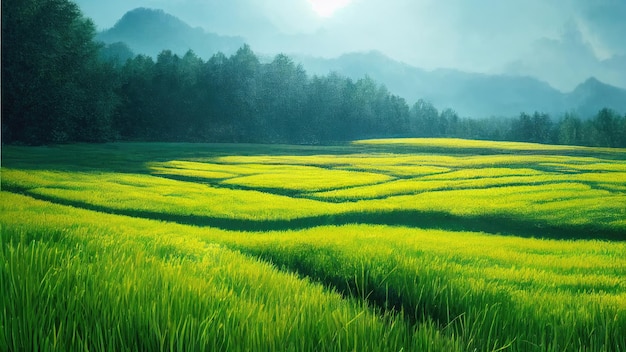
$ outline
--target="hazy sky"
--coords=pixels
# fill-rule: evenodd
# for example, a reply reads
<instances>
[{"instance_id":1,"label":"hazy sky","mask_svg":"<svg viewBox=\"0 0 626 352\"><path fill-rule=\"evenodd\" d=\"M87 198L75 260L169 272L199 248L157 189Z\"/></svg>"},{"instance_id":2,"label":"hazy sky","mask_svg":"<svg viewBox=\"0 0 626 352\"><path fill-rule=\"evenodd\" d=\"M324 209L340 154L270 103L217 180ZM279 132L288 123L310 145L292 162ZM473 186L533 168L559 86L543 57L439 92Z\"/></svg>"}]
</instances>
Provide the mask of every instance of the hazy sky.
<instances>
[{"instance_id":1,"label":"hazy sky","mask_svg":"<svg viewBox=\"0 0 626 352\"><path fill-rule=\"evenodd\" d=\"M270 54L278 52L307 54L326 57L337 56L344 52L378 50L395 59L427 69L448 68L477 72L532 75L547 81L557 88L568 91L590 76L595 76L608 83L626 87L626 0L316 0L77 0L85 15L93 19L100 30L110 27L127 11L137 7L160 8L195 26L200 26L208 31L226 35L240 35L247 39L255 51Z\"/></svg>"}]
</instances>

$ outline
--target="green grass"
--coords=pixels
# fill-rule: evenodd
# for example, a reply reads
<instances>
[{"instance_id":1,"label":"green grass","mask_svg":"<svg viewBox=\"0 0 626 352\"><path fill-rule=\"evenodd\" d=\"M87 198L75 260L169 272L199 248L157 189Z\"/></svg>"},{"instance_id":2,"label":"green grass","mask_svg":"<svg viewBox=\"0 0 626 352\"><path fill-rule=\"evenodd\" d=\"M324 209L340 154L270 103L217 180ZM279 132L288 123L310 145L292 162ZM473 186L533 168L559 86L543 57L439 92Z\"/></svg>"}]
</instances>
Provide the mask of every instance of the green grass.
<instances>
[{"instance_id":1,"label":"green grass","mask_svg":"<svg viewBox=\"0 0 626 352\"><path fill-rule=\"evenodd\" d=\"M3 147L0 202L1 249L0 304L0 350L278 350L301 351L389 350L444 351L626 351L626 151L617 149L570 147L476 141L431 139L362 141L351 145L326 147L184 144L116 144L45 147Z\"/></svg>"},{"instance_id":2,"label":"green grass","mask_svg":"<svg viewBox=\"0 0 626 352\"><path fill-rule=\"evenodd\" d=\"M318 280L332 283L335 288L386 307L390 305L409 313L417 321L432 317L446 330L461 338L469 349L507 345L514 350L528 350L533 344L560 351L566 346L573 349L582 349L590 343L598 347L614 340L616 350L625 347L619 345L626 317L626 282L622 279L626 273L626 262L622 255L626 249L625 244L611 245L595 241L570 242L534 240L470 233L363 226L348 226L336 228L319 228L292 234L266 234L261 239L236 236L228 236L222 241L232 241L244 252L254 254ZM577 339L583 333L591 339L583 343ZM338 234L329 238L328 233ZM588 262L580 258L591 258Z\"/></svg>"},{"instance_id":3,"label":"green grass","mask_svg":"<svg viewBox=\"0 0 626 352\"><path fill-rule=\"evenodd\" d=\"M197 228L104 214L45 203L22 196L2 193L3 234L1 243L3 308L0 350L42 350L285 350L397 350L428 346L436 350L457 349L457 344L452 338L444 337L429 322L416 326L405 324L401 318L371 308L356 299L346 299L322 286L278 270L275 266L244 255L210 240L211 232Z\"/></svg>"}]
</instances>

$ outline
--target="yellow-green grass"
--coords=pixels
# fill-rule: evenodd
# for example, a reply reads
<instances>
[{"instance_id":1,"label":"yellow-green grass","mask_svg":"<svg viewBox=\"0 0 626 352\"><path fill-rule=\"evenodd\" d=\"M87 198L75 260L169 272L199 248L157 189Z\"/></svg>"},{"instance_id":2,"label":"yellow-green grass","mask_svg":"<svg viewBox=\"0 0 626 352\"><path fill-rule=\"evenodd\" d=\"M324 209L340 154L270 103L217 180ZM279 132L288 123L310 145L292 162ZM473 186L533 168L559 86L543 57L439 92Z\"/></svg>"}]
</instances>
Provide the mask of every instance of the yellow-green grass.
<instances>
[{"instance_id":1,"label":"yellow-green grass","mask_svg":"<svg viewBox=\"0 0 626 352\"><path fill-rule=\"evenodd\" d=\"M512 350L620 350L624 349L623 330L626 325L626 244L594 241L571 242L503 237L474 233L368 226L320 227L295 233L273 233L246 237L226 235L221 241L235 244L243 251L257 255L302 273L333 284L355 295L378 301L382 305L396 305L417 316L426 315L438 319L446 328L452 330L466 342L471 341L466 347L480 350L507 345ZM487 341L496 344L485 348Z\"/></svg>"},{"instance_id":2,"label":"yellow-green grass","mask_svg":"<svg viewBox=\"0 0 626 352\"><path fill-rule=\"evenodd\" d=\"M435 175L438 177L423 177L397 180L381 184L329 191L313 193L311 196L315 198L338 201L343 200L355 201L361 199L370 199L383 198L398 195L403 195L414 194L432 191L439 191L455 189L472 189L494 187L504 187L514 185L534 185L548 183L568 182L571 181L570 176L531 173L526 176L521 175L513 176L490 176L480 177L476 176L467 178L459 177L454 177L454 175L464 174L467 175L468 171L461 171L459 172L451 172L444 175ZM612 180L603 185L611 185ZM514 169L509 169L514 175ZM479 169L471 171L481 171Z\"/></svg>"},{"instance_id":3,"label":"yellow-green grass","mask_svg":"<svg viewBox=\"0 0 626 352\"><path fill-rule=\"evenodd\" d=\"M578 183L556 183L554 184L513 186L428 192L406 196L397 196L373 200L356 202L356 204L366 203L370 209L384 209L388 211L409 210L425 212L440 212L463 217L494 217L503 219L520 220L529 219L552 226L585 225L600 225L604 228L626 233L626 197L622 194L617 194ZM537 236L542 235L539 229Z\"/></svg>"},{"instance_id":4,"label":"yellow-green grass","mask_svg":"<svg viewBox=\"0 0 626 352\"><path fill-rule=\"evenodd\" d=\"M481 168L470 168L458 170L446 173L426 176L421 179L426 180L454 180L465 179L488 178L512 176L535 176L545 174L542 172L534 169L526 168L515 168L501 167L497 168L491 167L485 167Z\"/></svg>"},{"instance_id":5,"label":"yellow-green grass","mask_svg":"<svg viewBox=\"0 0 626 352\"><path fill-rule=\"evenodd\" d=\"M0 350L118 350L239 351L262 350L298 351L393 350L459 350L459 344L453 338L443 336L430 321L411 327L401 317L369 308L365 302L347 299L314 283L211 241L212 234L219 231L104 214L51 204L26 197L2 192L0 200L2 235L0 240L1 280Z\"/></svg>"},{"instance_id":6,"label":"yellow-green grass","mask_svg":"<svg viewBox=\"0 0 626 352\"><path fill-rule=\"evenodd\" d=\"M311 170L310 169L292 165L265 164L261 162L251 163L224 163L221 158L209 158L204 161L186 161L174 160L165 162L153 163L149 163L149 168L156 173L184 175L188 172L198 172L197 177L211 179L212 178L225 178L241 176L256 175L271 172L276 172L280 170L287 172L288 171L297 173ZM212 177L210 173L223 173L228 177ZM206 172L210 176L202 177L201 172ZM195 176L192 173L188 176ZM265 159L265 157L260 158Z\"/></svg>"},{"instance_id":7,"label":"yellow-green grass","mask_svg":"<svg viewBox=\"0 0 626 352\"><path fill-rule=\"evenodd\" d=\"M180 161L171 161L167 162L152 163L148 166L154 175L178 176L209 180L219 180L241 176L258 175L267 172L277 171L278 167L271 164L243 164L235 163L227 164L223 163ZM327 169L368 172L380 175L367 175L377 179L375 183L381 180L387 180L393 177L405 177L427 175L450 171L450 169L436 166L381 164L380 159L389 162L398 162L393 158L370 158L366 161L357 161L352 158L352 163L343 163L337 160L342 157L327 157L323 159L316 157L317 166ZM313 170L316 174L320 170L299 168L289 170L301 174ZM335 187L350 186L352 184L330 184ZM290 165L299 165L294 159ZM299 163L306 163L301 159ZM327 184L329 180L323 179ZM303 159L309 158L303 155ZM288 170L282 170L283 174Z\"/></svg>"},{"instance_id":8,"label":"yellow-green grass","mask_svg":"<svg viewBox=\"0 0 626 352\"><path fill-rule=\"evenodd\" d=\"M513 351L540 350L550 351L575 350L619 351L626 347L621 335L626 324L626 246L623 242L538 240L473 233L360 225L321 227L297 231L257 233L240 233L117 216L61 206L2 191L0 200L1 208L4 306L14 318L5 322L0 344L27 349L32 342L59 350L78 349L85 345L94 348L160 349L165 348L235 350L363 350L490 350L505 347ZM329 285L351 299L346 300L306 279L278 271L280 267ZM242 253L266 259L275 265L265 264ZM394 317L392 307L403 313Z\"/></svg>"},{"instance_id":9,"label":"yellow-green grass","mask_svg":"<svg viewBox=\"0 0 626 352\"><path fill-rule=\"evenodd\" d=\"M445 175L440 175L436 178L424 177L398 180L381 184L313 193L311 196L315 198L339 201L344 200L351 200L383 198L396 195L404 195L421 193L431 191L439 191L457 189L475 189L527 185L534 186L548 185L558 183L580 183L606 190L619 194L624 194L626 183L626 173L589 173L572 175L554 174L543 174L524 176L480 177L470 178L455 178Z\"/></svg>"},{"instance_id":10,"label":"yellow-green grass","mask_svg":"<svg viewBox=\"0 0 626 352\"><path fill-rule=\"evenodd\" d=\"M126 168L136 172L123 174L94 170L89 172L3 169L2 186L41 198L103 211L200 224L219 224L214 220L252 221L257 223L221 223L221 227L248 229L258 228L259 222L282 222L280 226L268 225L263 228L286 228L299 227L293 220L305 220L308 225L352 222L406 224L418 225L430 213L449 214L462 224L465 218L483 218L507 225L509 219L514 221L514 226L531 226L535 236L552 236L549 232L544 233L541 227L562 228L561 234L571 230L583 237L623 238L626 231L626 208L624 160L604 158L600 155L578 156L493 154L487 155L393 154L351 154L350 148L343 149L346 153L297 156L291 155L272 155L258 146L260 156L223 156L224 150L219 148L213 155L205 145L201 157L194 161L176 160L155 162L149 160L154 153L149 153L143 163L144 173L136 173L142 168L132 164ZM393 165L432 173L406 179L395 179ZM178 145L165 152L165 146L157 145L161 155L174 156ZM185 176L184 180L155 177L165 173L169 176ZM492 231L511 233L510 229L505 226ZM368 172L345 171L363 169L366 164L371 165ZM185 145L180 156L188 156L190 152ZM404 220L398 221L398 213L404 214ZM115 160L119 160L120 151L116 149ZM445 222L435 227L448 228ZM109 161L105 159L102 163L105 169ZM200 179L209 184L192 182Z\"/></svg>"},{"instance_id":11,"label":"yellow-green grass","mask_svg":"<svg viewBox=\"0 0 626 352\"><path fill-rule=\"evenodd\" d=\"M379 183L385 182L393 179L392 177L380 174L340 170L329 170L315 167L299 166L274 166L271 171L256 175L244 176L223 181L222 184L240 186L244 186L248 188L265 189L282 189L301 192L309 192Z\"/></svg>"},{"instance_id":12,"label":"yellow-green grass","mask_svg":"<svg viewBox=\"0 0 626 352\"><path fill-rule=\"evenodd\" d=\"M558 145L551 145L522 142L500 142L477 140L472 140L449 138L405 138L401 139L379 139L363 140L352 143L359 146L380 146L411 147L426 148L430 149L437 148L452 150L480 150L503 151L526 152L555 152L559 153L568 152L586 152L604 153L626 155L626 149L621 148L584 147L580 146Z\"/></svg>"},{"instance_id":13,"label":"yellow-green grass","mask_svg":"<svg viewBox=\"0 0 626 352\"><path fill-rule=\"evenodd\" d=\"M192 162L188 161L167 161L169 162L154 163L150 164L149 168L153 174L157 175L174 176L182 176L192 178L211 180L219 180L239 176L241 171L236 171L225 168L221 165L217 164Z\"/></svg>"},{"instance_id":14,"label":"yellow-green grass","mask_svg":"<svg viewBox=\"0 0 626 352\"><path fill-rule=\"evenodd\" d=\"M445 189L446 181L434 183L435 189L429 192L344 203L329 203L315 200L283 196L252 190L231 190L195 183L161 178L147 175L104 173L84 173L52 171L27 171L4 169L2 176L3 187L20 191L30 195L54 201L103 211L154 218L173 219L188 223L211 223L209 219L225 219L262 222L273 221L291 221L297 219L334 216L360 215L361 221L366 222L372 216L388 214L388 218L392 221L395 212L444 213L459 217L479 217L539 221L551 226L594 226L613 231L626 231L626 197L622 194L594 188L582 183L568 182L515 186L495 183L500 187L475 188L480 184L484 187L489 180L478 179L465 181L465 189ZM356 196L364 196L356 191ZM410 187L420 188L409 183Z\"/></svg>"},{"instance_id":15,"label":"yellow-green grass","mask_svg":"<svg viewBox=\"0 0 626 352\"><path fill-rule=\"evenodd\" d=\"M3 147L0 202L2 260L0 350L36 349L92 349L173 350L406 350L625 351L626 311L626 241L564 240L569 238L626 239L626 163L620 150L584 148L575 151L494 143L455 140L434 148L381 144L319 147L241 145L133 144L76 145L47 148ZM224 184L252 177L256 184ZM503 237L496 233L563 240ZM284 229L258 233L252 229ZM255 226L264 222L281 226Z\"/></svg>"},{"instance_id":16,"label":"yellow-green grass","mask_svg":"<svg viewBox=\"0 0 626 352\"><path fill-rule=\"evenodd\" d=\"M442 167L425 165L421 165L423 160L418 157L393 154L368 153L364 154L347 154L325 155L295 155L287 156L283 155L267 156L228 156L217 158L220 162L232 165L245 165L251 163L270 165L300 165L321 167L327 169L364 171L381 173L391 176L415 176L432 174L449 171L449 169Z\"/></svg>"},{"instance_id":17,"label":"yellow-green grass","mask_svg":"<svg viewBox=\"0 0 626 352\"><path fill-rule=\"evenodd\" d=\"M304 216L321 215L339 212L339 205L306 199L298 199L250 190L234 190L214 187L207 185L138 174L98 173L90 173L51 171L2 169L2 187L62 203L94 208L103 211L123 211L131 216L134 211L140 216L148 214L162 214L165 219L169 215L248 220L288 220Z\"/></svg>"},{"instance_id":18,"label":"yellow-green grass","mask_svg":"<svg viewBox=\"0 0 626 352\"><path fill-rule=\"evenodd\" d=\"M252 165L264 166L287 165L311 165L333 170L361 170L396 177L427 176L432 174L431 178L447 178L446 173L452 171L460 172L459 177L465 176L462 172L468 173L470 177L482 177L514 175L538 175L544 173L567 174L589 172L623 172L626 168L626 162L622 159L613 160L605 158L601 155L587 156L547 155L527 154L521 155L499 154L495 149L492 154L484 155L474 155L470 153L462 155L451 155L435 153L427 154L378 154L322 156L254 156L220 157L210 160L229 165L216 166L216 170L220 170L224 167L248 167Z\"/></svg>"},{"instance_id":19,"label":"yellow-green grass","mask_svg":"<svg viewBox=\"0 0 626 352\"><path fill-rule=\"evenodd\" d=\"M626 163L612 162L603 162L599 160L596 162L590 162L581 164L568 162L569 163L555 164L550 164L546 163L545 165L559 168L576 172L586 171L587 172L626 172Z\"/></svg>"}]
</instances>

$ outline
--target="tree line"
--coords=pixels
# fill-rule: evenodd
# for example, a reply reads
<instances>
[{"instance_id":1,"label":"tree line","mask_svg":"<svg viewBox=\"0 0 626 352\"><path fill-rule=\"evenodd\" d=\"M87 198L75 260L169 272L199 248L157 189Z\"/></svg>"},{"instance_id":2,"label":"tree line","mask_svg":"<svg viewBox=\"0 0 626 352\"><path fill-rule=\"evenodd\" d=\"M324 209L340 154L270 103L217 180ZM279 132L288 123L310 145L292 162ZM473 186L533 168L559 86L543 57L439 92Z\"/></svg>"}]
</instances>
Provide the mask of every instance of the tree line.
<instances>
[{"instance_id":1,"label":"tree line","mask_svg":"<svg viewBox=\"0 0 626 352\"><path fill-rule=\"evenodd\" d=\"M67 0L4 0L2 6L2 143L41 144L75 142L134 141L251 142L317 144L380 137L452 137L620 147L626 147L626 117L604 108L594 118L585 120L570 114L556 122L544 113L522 114L514 119L478 119L462 118L451 109L438 110L429 102L420 100L411 106L403 99L368 77L354 80L332 73L322 76L308 76L304 68L282 53L264 64L247 44L230 56L219 53L205 61L190 51L181 57L166 49L155 58L133 54L122 42L106 46L94 41L95 27L89 19L83 17L77 5Z\"/></svg>"},{"instance_id":2,"label":"tree line","mask_svg":"<svg viewBox=\"0 0 626 352\"><path fill-rule=\"evenodd\" d=\"M155 61L141 54L129 60L120 68L118 96L122 98L113 116L112 125L119 138L128 140L197 141L296 143L313 143L348 140L368 136L402 134L407 132L409 113L406 102L391 93L368 77L355 81L333 74L320 77L309 77L303 68L285 55L279 54L269 63L261 63L249 46L245 45L229 58L219 52L206 62L190 51L180 57L167 50L160 53Z\"/></svg>"},{"instance_id":3,"label":"tree line","mask_svg":"<svg viewBox=\"0 0 626 352\"><path fill-rule=\"evenodd\" d=\"M418 137L454 137L461 138L527 142L550 144L610 147L619 147L626 148L626 115L622 116L613 110L604 108L592 117L584 119L573 113L567 113L557 119L552 118L548 113L535 112L531 114L523 112L516 118L460 118L452 109L446 109L440 112L430 103L420 100L410 109L415 127L412 131Z\"/></svg>"}]
</instances>

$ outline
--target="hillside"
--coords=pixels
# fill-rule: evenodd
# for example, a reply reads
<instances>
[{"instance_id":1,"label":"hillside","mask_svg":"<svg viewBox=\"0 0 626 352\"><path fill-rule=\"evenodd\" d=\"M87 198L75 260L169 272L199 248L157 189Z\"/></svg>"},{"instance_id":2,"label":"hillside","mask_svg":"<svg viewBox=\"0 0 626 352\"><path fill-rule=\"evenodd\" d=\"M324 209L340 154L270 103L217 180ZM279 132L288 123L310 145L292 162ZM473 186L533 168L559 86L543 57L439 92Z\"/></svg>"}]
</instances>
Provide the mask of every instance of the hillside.
<instances>
[{"instance_id":1,"label":"hillside","mask_svg":"<svg viewBox=\"0 0 626 352\"><path fill-rule=\"evenodd\" d=\"M533 77L471 73L448 69L428 71L391 59L378 51L363 53L351 53L330 59L301 56L297 58L311 74L322 75L332 71L357 79L366 75L385 84L390 91L403 97L412 103L420 99L428 100L440 109L451 107L462 116L480 117L499 116L515 116L523 111L528 112L537 111L546 112L557 116L568 111L574 111L586 118L594 114L603 107L609 107L621 113L626 113L626 90L609 85L592 78L582 83L572 92L564 93Z\"/></svg>"},{"instance_id":2,"label":"hillside","mask_svg":"<svg viewBox=\"0 0 626 352\"><path fill-rule=\"evenodd\" d=\"M160 10L142 8L138 8L126 13L113 27L98 34L96 39L108 44L119 42L125 42L136 54L143 54L155 57L163 50L168 49L180 55L191 49L201 57L208 58L219 51L228 54L233 53L244 44L244 40L239 37L222 36L214 33L207 32L200 28L194 28L181 20Z\"/></svg>"},{"instance_id":3,"label":"hillside","mask_svg":"<svg viewBox=\"0 0 626 352\"><path fill-rule=\"evenodd\" d=\"M596 113L601 107L609 107L621 113L626 113L626 90L606 84L593 77L578 85L571 93L566 95L566 102L568 106L575 106L578 113L584 116Z\"/></svg>"}]
</instances>

